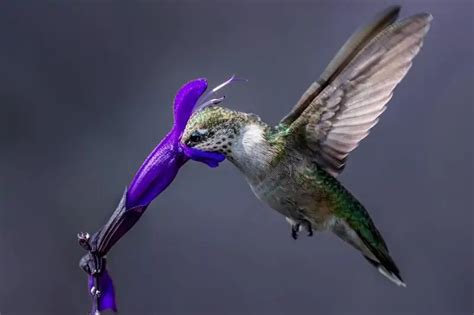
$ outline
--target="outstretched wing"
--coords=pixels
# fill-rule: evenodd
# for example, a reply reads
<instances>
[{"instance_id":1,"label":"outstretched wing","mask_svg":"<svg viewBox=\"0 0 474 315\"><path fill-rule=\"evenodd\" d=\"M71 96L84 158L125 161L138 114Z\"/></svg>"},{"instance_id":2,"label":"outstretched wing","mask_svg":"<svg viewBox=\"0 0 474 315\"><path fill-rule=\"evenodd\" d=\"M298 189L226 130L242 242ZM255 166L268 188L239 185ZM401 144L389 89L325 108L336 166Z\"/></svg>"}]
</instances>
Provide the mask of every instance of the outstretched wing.
<instances>
[{"instance_id":1,"label":"outstretched wing","mask_svg":"<svg viewBox=\"0 0 474 315\"><path fill-rule=\"evenodd\" d=\"M281 124L290 125L296 119L297 119L304 110L314 99L344 68L365 45L373 38L385 28L396 20L400 11L400 6L392 6L377 15L372 22L356 31L339 50L328 65L318 80L312 83L310 87L306 90L290 112L282 119Z\"/></svg>"},{"instance_id":2,"label":"outstretched wing","mask_svg":"<svg viewBox=\"0 0 474 315\"><path fill-rule=\"evenodd\" d=\"M389 25L396 16L396 11L389 11L385 18L379 19L376 27L365 28L366 35L353 35L330 64L324 73L320 82L312 85L289 115L283 119L282 123L288 126L290 131L304 133L307 146L314 152L317 162L335 177L342 171L349 153L356 148L361 140L367 136L371 128L376 124L381 113L385 110L385 106L392 96L393 90L406 74L411 66L412 60L419 52L433 16L426 14L419 14ZM345 51L345 47L349 47L353 51Z\"/></svg>"}]
</instances>

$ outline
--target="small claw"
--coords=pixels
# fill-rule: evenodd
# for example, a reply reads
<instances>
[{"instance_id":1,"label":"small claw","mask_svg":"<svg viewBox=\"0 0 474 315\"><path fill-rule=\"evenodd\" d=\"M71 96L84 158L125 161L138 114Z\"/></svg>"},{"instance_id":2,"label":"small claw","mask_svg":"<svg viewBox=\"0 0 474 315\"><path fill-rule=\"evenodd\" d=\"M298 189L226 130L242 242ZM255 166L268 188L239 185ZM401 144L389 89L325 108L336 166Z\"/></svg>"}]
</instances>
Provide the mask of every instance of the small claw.
<instances>
[{"instance_id":1,"label":"small claw","mask_svg":"<svg viewBox=\"0 0 474 315\"><path fill-rule=\"evenodd\" d=\"M313 230L310 222L306 220L305 219L302 223L307 232L307 236L309 237L313 236Z\"/></svg>"},{"instance_id":2,"label":"small claw","mask_svg":"<svg viewBox=\"0 0 474 315\"><path fill-rule=\"evenodd\" d=\"M313 230L311 224L308 220L302 219L304 220L297 221L287 218L288 223L290 223L291 227L291 236L294 240L298 239L299 233L304 227L305 231L306 229L307 235L309 237L313 236Z\"/></svg>"},{"instance_id":3,"label":"small claw","mask_svg":"<svg viewBox=\"0 0 474 315\"><path fill-rule=\"evenodd\" d=\"M299 239L298 238L298 233L300 228L300 224L298 223L291 225L291 237L295 240Z\"/></svg>"}]
</instances>

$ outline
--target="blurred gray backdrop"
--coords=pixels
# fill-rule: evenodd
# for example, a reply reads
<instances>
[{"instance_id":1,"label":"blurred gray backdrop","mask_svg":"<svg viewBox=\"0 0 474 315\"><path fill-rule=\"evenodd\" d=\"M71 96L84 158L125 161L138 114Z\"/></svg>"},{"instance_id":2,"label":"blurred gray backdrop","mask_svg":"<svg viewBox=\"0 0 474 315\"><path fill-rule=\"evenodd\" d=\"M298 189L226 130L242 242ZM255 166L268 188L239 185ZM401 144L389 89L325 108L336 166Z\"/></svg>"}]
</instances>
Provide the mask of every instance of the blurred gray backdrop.
<instances>
[{"instance_id":1,"label":"blurred gray backdrop","mask_svg":"<svg viewBox=\"0 0 474 315\"><path fill-rule=\"evenodd\" d=\"M250 80L227 89L227 106L259 114L269 123L276 123L315 79L355 28L365 23L392 1L224 2L197 1L178 4L153 2L71 1L2 1L0 5L0 314L86 314L90 307L85 274L76 266L83 252L75 240L77 231L94 231L108 218L140 163L171 127L172 120L171 103L180 85L197 77L207 77L212 87L235 73ZM215 170L194 162L186 164L172 185L152 204L139 223L110 253L110 270L114 277L121 314L211 315L273 314L472 314L473 308L473 38L473 1L397 1L403 5L402 17L424 11L432 13L435 18L422 50L404 81L400 84L380 123L351 157L341 180L364 204L383 233L409 287L403 290L383 278L356 252L330 234L317 234L312 238L291 239L289 228L283 217L258 201L236 169L228 161Z\"/></svg>"}]
</instances>

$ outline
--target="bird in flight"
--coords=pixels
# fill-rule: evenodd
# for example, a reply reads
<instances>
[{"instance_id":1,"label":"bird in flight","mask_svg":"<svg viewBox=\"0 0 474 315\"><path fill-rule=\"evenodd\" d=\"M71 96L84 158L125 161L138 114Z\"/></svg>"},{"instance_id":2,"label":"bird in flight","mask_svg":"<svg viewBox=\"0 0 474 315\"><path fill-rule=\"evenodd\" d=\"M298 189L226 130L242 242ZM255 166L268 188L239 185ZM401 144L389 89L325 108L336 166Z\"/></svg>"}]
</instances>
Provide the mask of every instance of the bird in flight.
<instances>
[{"instance_id":1,"label":"bird in flight","mask_svg":"<svg viewBox=\"0 0 474 315\"><path fill-rule=\"evenodd\" d=\"M275 126L271 126L262 121L257 115L231 110L213 102L194 112L187 124L181 139L182 146L202 151L222 154L242 172L256 197L286 217L291 226L291 236L296 239L300 231L305 230L309 236L315 231L331 231L358 250L382 274L399 286L406 286L383 238L364 206L336 178L343 170L349 155L369 133L378 120L392 96L394 89L407 73L422 45L433 17L429 14L423 13L398 21L399 7L392 7L380 14L369 24L352 35L331 61L318 80L312 83L289 113Z\"/></svg>"}]
</instances>

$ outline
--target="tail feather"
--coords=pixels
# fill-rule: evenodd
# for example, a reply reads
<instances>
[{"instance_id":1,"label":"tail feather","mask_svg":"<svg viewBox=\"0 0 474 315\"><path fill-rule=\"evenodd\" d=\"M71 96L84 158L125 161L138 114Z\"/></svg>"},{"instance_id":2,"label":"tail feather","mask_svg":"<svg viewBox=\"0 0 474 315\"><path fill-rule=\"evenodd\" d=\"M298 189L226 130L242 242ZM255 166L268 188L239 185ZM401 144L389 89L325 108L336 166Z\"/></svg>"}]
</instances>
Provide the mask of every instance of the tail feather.
<instances>
[{"instance_id":1,"label":"tail feather","mask_svg":"<svg viewBox=\"0 0 474 315\"><path fill-rule=\"evenodd\" d=\"M406 287L406 285L402 278L399 270L389 253L388 249L382 237L375 227L371 224L372 226L370 230L372 231L373 239L377 239L377 242L370 241L366 238L358 231L354 229L344 220L337 220L333 226L333 232L341 238L353 246L361 252L364 258L374 266L380 273L399 286Z\"/></svg>"},{"instance_id":2,"label":"tail feather","mask_svg":"<svg viewBox=\"0 0 474 315\"><path fill-rule=\"evenodd\" d=\"M376 227L369 214L362 204L332 176L325 172L319 172L318 175L323 180L328 199L331 205L334 216L329 225L334 233L357 249L379 270L379 272L395 283L400 286L406 286L400 275L400 272L390 255L388 248L381 234Z\"/></svg>"},{"instance_id":3,"label":"tail feather","mask_svg":"<svg viewBox=\"0 0 474 315\"><path fill-rule=\"evenodd\" d=\"M378 271L384 276L394 283L399 286L405 287L407 286L403 279L402 278L398 269L391 271L389 270L380 263L374 260L369 258L366 256L364 256L373 266L377 268Z\"/></svg>"},{"instance_id":4,"label":"tail feather","mask_svg":"<svg viewBox=\"0 0 474 315\"><path fill-rule=\"evenodd\" d=\"M406 285L401 276L398 268L393 260L390 255L387 247L383 241L383 246L375 246L370 242L366 240L359 235L359 236L364 244L370 252L377 260L371 259L365 256L377 269L380 273L399 286L406 287ZM383 240L382 236L377 232L381 240Z\"/></svg>"},{"instance_id":5,"label":"tail feather","mask_svg":"<svg viewBox=\"0 0 474 315\"><path fill-rule=\"evenodd\" d=\"M404 287L408 286L406 284L400 276L393 273L389 271L382 266L381 265L377 268L379 272L397 285L400 286Z\"/></svg>"}]
</instances>

